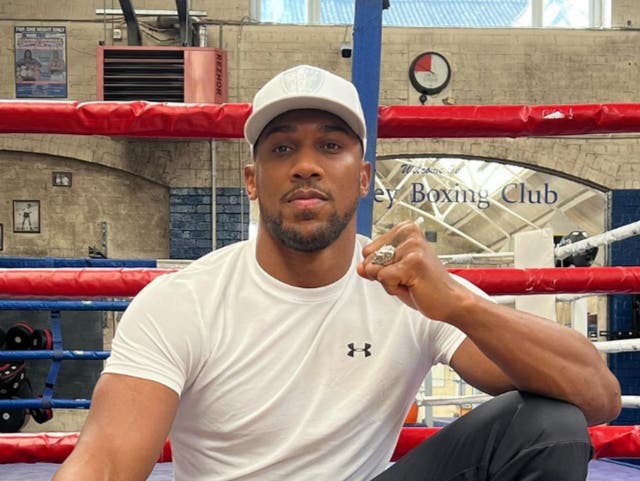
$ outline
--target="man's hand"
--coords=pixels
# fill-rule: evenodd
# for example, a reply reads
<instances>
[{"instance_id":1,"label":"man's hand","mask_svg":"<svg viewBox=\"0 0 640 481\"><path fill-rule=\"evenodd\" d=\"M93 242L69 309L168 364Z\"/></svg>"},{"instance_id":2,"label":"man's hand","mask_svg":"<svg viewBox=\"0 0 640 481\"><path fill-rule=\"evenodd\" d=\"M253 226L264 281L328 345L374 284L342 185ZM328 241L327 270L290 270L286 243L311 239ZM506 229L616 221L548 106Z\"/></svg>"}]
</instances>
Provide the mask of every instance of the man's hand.
<instances>
[{"instance_id":1,"label":"man's hand","mask_svg":"<svg viewBox=\"0 0 640 481\"><path fill-rule=\"evenodd\" d=\"M362 277L380 282L388 293L398 297L409 306L420 311L424 315L432 319L445 320L449 318L471 292L467 290L452 278L439 260L426 240L418 224L406 220L389 231L377 238L363 249L364 259L358 267L358 272ZM375 252L386 245L391 245L396 250L393 257L386 266L374 262Z\"/></svg>"}]
</instances>

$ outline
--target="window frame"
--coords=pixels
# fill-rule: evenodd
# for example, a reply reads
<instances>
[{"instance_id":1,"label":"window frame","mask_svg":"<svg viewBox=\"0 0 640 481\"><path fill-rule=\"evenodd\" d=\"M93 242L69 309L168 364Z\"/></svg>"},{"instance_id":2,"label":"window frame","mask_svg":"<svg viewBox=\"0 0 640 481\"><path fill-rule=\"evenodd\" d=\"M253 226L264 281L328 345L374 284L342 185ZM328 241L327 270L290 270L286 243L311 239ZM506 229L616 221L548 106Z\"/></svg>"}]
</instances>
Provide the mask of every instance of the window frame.
<instances>
[{"instance_id":1,"label":"window frame","mask_svg":"<svg viewBox=\"0 0 640 481\"><path fill-rule=\"evenodd\" d=\"M585 28L609 28L612 26L604 24L610 21L610 14L606 15L607 9L611 11L611 0L589 0L589 26ZM544 26L544 4L545 0L531 0L531 5L532 15L530 28L555 28ZM306 20L305 24L316 25L320 25L321 0L306 0ZM262 0L250 0L250 14L251 18L261 21L262 14L261 7ZM500 27L503 28L529 28L527 27Z\"/></svg>"}]
</instances>

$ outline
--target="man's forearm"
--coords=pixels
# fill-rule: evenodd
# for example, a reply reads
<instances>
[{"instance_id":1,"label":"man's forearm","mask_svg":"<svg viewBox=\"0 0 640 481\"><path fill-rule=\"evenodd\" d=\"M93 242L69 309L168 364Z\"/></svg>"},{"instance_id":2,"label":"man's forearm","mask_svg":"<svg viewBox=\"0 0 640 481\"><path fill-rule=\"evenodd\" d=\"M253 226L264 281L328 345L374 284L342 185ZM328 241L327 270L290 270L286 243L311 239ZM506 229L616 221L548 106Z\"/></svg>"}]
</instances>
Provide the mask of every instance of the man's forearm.
<instances>
[{"instance_id":1,"label":"man's forearm","mask_svg":"<svg viewBox=\"0 0 640 481\"><path fill-rule=\"evenodd\" d=\"M109 481L110 477L108 467L106 463L107 459L98 459L92 460L72 452L68 459L65 461L54 475L51 481L75 481L79 480L94 481Z\"/></svg>"},{"instance_id":2,"label":"man's forearm","mask_svg":"<svg viewBox=\"0 0 640 481\"><path fill-rule=\"evenodd\" d=\"M609 420L616 416L620 408L620 386L597 351L586 338L577 332L531 314L498 305L469 292L446 321L462 330L509 378L516 388L568 401L580 407L591 424Z\"/></svg>"}]
</instances>

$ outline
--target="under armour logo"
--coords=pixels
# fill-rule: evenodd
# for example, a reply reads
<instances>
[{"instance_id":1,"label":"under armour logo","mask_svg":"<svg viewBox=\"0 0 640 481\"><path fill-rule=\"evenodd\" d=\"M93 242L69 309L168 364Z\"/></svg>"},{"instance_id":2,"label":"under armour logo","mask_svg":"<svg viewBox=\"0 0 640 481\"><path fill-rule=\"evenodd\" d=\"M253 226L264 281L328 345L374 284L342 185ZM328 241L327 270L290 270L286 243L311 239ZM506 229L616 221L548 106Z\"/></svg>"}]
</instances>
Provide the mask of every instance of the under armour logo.
<instances>
[{"instance_id":1,"label":"under armour logo","mask_svg":"<svg viewBox=\"0 0 640 481\"><path fill-rule=\"evenodd\" d=\"M363 353L365 357L371 356L370 347L371 349L371 344L365 342L363 347L355 347L355 343L350 343L346 345L349 349L349 353L348 351L347 356L354 357L355 353L359 352Z\"/></svg>"}]
</instances>

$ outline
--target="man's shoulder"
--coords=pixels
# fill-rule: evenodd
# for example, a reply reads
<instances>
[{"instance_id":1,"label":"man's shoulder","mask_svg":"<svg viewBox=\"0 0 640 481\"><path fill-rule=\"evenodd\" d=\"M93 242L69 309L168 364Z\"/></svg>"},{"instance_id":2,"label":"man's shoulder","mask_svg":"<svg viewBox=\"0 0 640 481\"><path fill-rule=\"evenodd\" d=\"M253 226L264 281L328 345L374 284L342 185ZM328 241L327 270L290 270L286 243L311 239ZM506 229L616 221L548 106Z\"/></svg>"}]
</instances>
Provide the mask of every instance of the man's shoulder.
<instances>
[{"instance_id":1,"label":"man's shoulder","mask_svg":"<svg viewBox=\"0 0 640 481\"><path fill-rule=\"evenodd\" d=\"M230 261L236 256L242 253L247 249L253 248L253 241L249 240L245 240L230 244L212 251L193 261L190 265L190 267L197 267L209 265L213 263L221 263Z\"/></svg>"},{"instance_id":2,"label":"man's shoulder","mask_svg":"<svg viewBox=\"0 0 640 481\"><path fill-rule=\"evenodd\" d=\"M252 243L249 241L241 241L236 243L217 249L193 261L184 267L166 276L161 276L154 281L155 288L165 289L170 291L174 289L180 290L180 286L187 288L189 286L201 281L213 286L217 280L224 279L225 274L237 269L244 255L246 255L248 249L252 249Z\"/></svg>"},{"instance_id":3,"label":"man's shoulder","mask_svg":"<svg viewBox=\"0 0 640 481\"><path fill-rule=\"evenodd\" d=\"M228 265L233 265L239 262L240 258L246 254L248 249L252 249L253 245L253 241L240 241L215 250L195 260L178 272L186 276L202 272L208 272L213 270L218 271Z\"/></svg>"}]
</instances>

